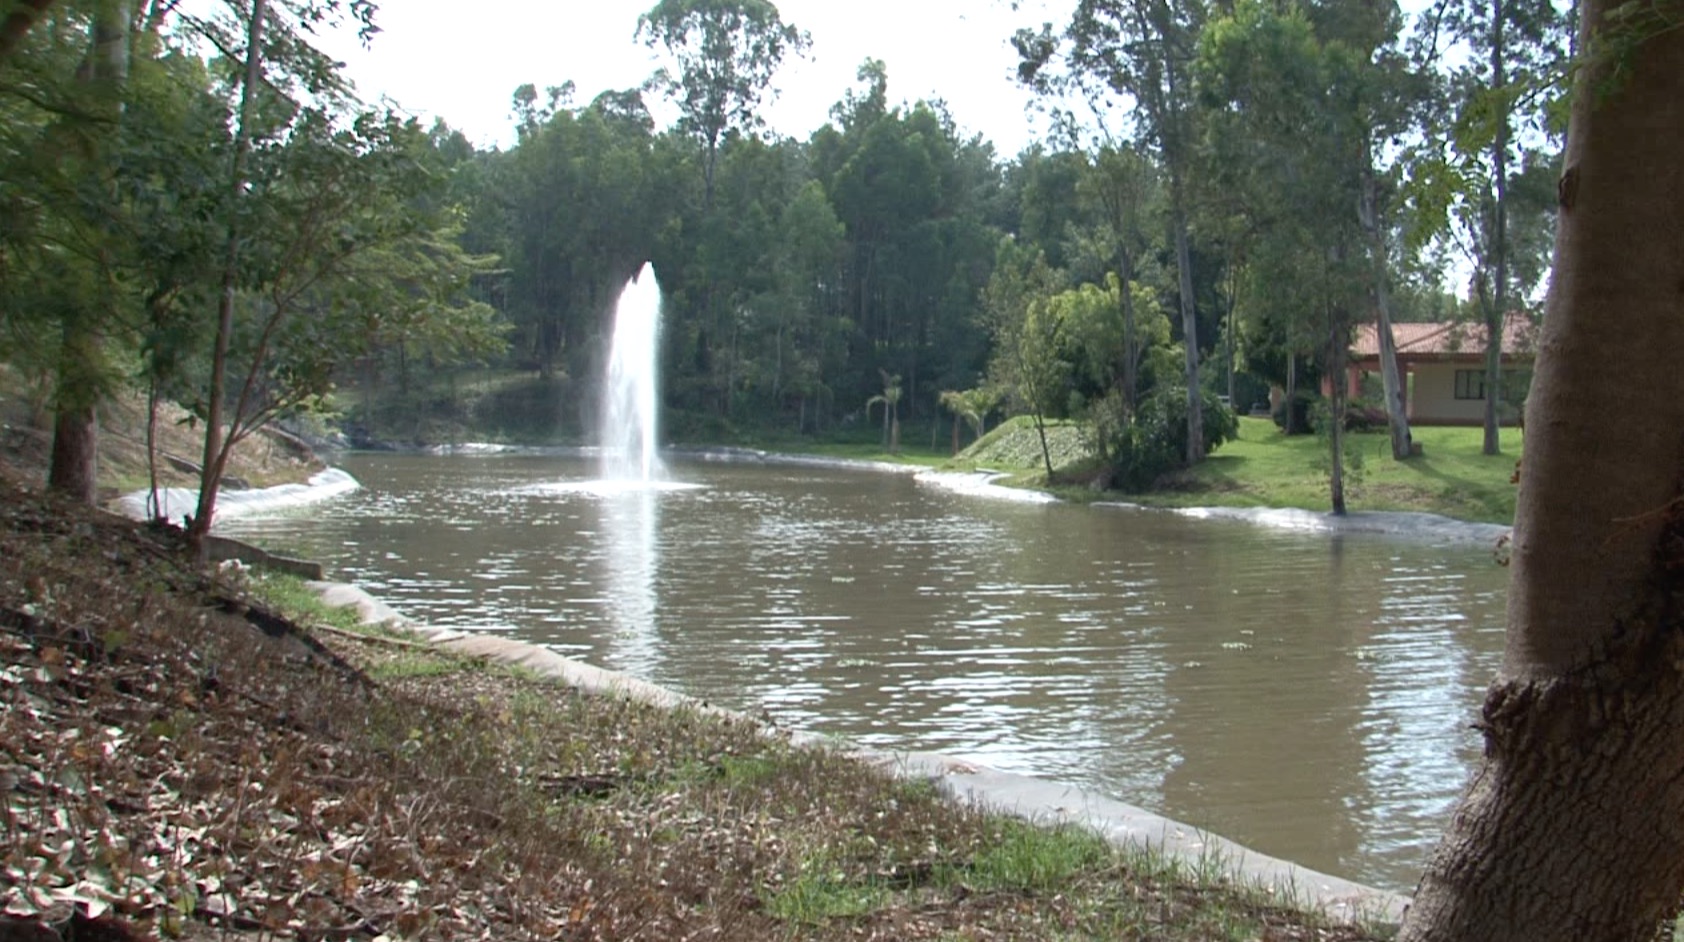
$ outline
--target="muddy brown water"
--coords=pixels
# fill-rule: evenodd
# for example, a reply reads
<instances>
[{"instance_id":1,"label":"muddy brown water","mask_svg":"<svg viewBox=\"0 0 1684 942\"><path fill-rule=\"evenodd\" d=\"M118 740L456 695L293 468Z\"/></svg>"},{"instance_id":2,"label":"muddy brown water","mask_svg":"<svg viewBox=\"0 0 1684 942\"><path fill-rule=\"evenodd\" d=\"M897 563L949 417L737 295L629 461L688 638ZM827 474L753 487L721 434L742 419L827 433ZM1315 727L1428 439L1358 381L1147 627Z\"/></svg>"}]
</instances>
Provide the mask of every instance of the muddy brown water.
<instances>
[{"instance_id":1,"label":"muddy brown water","mask_svg":"<svg viewBox=\"0 0 1684 942\"><path fill-rule=\"evenodd\" d=\"M1387 888L1409 890L1462 785L1478 744L1468 727L1500 656L1506 573L1478 541L1294 532L1152 511L1017 503L946 491L904 475L854 470L698 463L673 468L689 488L627 494L593 488L594 464L556 456L352 455L340 462L365 488L297 512L228 521L222 531L311 556L420 621L509 634L733 708L769 714L781 722L878 746L945 751L1001 768L1081 784L1310 867Z\"/></svg>"}]
</instances>

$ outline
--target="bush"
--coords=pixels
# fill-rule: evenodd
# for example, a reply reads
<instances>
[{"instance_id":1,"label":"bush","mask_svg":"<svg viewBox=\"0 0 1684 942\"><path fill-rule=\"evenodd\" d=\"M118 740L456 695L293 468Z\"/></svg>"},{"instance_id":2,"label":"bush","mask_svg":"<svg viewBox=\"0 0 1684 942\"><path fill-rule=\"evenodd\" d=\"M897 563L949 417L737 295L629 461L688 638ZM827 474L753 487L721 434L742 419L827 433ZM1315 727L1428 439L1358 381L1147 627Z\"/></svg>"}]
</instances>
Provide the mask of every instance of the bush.
<instances>
[{"instance_id":1,"label":"bush","mask_svg":"<svg viewBox=\"0 0 1684 942\"><path fill-rule=\"evenodd\" d=\"M1148 489L1164 474L1184 467L1187 447L1186 391L1178 387L1160 388L1141 403L1133 422L1117 430L1107 450L1111 464L1112 487L1135 493ZM1201 393L1204 449L1207 454L1238 435L1238 420L1234 413L1212 392Z\"/></svg>"},{"instance_id":2,"label":"bush","mask_svg":"<svg viewBox=\"0 0 1684 942\"><path fill-rule=\"evenodd\" d=\"M1362 433L1388 428L1389 419L1382 404L1359 400L1346 404L1343 425L1345 431ZM1317 397L1310 407L1308 430L1322 436L1327 435L1330 406L1327 400Z\"/></svg>"},{"instance_id":3,"label":"bush","mask_svg":"<svg viewBox=\"0 0 1684 942\"><path fill-rule=\"evenodd\" d=\"M1314 403L1320 399L1314 392L1300 389L1295 392L1290 402L1293 410L1293 434L1309 434L1313 431L1311 416ZM1284 398L1272 408L1271 415L1274 424L1284 432L1287 428L1286 418L1288 405L1288 400Z\"/></svg>"},{"instance_id":4,"label":"bush","mask_svg":"<svg viewBox=\"0 0 1684 942\"><path fill-rule=\"evenodd\" d=\"M1387 427L1389 420L1382 402L1364 399L1348 403L1345 412L1345 430L1355 432L1367 432Z\"/></svg>"}]
</instances>

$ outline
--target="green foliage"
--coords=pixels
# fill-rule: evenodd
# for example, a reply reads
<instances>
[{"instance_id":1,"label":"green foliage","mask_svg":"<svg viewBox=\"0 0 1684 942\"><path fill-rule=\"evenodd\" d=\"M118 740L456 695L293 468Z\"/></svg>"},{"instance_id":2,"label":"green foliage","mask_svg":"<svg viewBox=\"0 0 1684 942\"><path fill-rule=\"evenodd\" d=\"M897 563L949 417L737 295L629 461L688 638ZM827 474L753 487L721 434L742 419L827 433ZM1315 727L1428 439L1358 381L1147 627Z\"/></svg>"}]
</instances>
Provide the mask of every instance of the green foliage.
<instances>
[{"instance_id":1,"label":"green foliage","mask_svg":"<svg viewBox=\"0 0 1684 942\"><path fill-rule=\"evenodd\" d=\"M767 0L662 0L638 19L638 33L651 48L663 48L676 61L677 73L661 70L649 82L673 99L681 111L679 129L702 140L711 154L729 129L752 130L760 125L759 103L767 96L774 73L787 53L802 53L811 41L797 27L783 22L775 5Z\"/></svg>"},{"instance_id":2,"label":"green foliage","mask_svg":"<svg viewBox=\"0 0 1684 942\"><path fill-rule=\"evenodd\" d=\"M1186 391L1178 387L1164 386L1143 401L1133 421L1124 423L1113 418L1104 423L1104 431L1113 437L1100 443L1101 454L1109 461L1112 487L1128 492L1139 492L1149 489L1165 474L1185 467L1187 450ZM1201 393L1202 429L1205 453L1209 454L1238 435L1238 418L1213 392L1205 391Z\"/></svg>"}]
</instances>

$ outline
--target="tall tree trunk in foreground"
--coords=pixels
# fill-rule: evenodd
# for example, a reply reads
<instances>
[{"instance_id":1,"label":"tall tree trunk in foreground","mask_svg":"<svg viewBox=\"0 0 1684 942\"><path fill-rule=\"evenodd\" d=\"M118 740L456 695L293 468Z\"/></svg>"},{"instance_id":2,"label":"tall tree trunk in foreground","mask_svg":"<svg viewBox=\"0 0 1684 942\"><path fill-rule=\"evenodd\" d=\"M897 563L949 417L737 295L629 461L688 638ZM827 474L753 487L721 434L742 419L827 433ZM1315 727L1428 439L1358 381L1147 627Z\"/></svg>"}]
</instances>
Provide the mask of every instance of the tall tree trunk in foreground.
<instances>
[{"instance_id":1,"label":"tall tree trunk in foreground","mask_svg":"<svg viewBox=\"0 0 1684 942\"><path fill-rule=\"evenodd\" d=\"M82 307L65 315L57 366L55 418L47 487L81 503L94 504L97 498L98 407L104 381L104 341L114 288L104 247L97 249L101 261L94 276L103 280L97 304ZM119 198L112 175L122 110L122 88L128 76L128 3L124 0L104 0L96 7L89 54L78 76L91 91L99 113L110 123L85 130L87 167L109 183L108 194L114 204ZM43 4L33 7L39 12L46 10ZM23 15L22 7L13 16Z\"/></svg>"},{"instance_id":2,"label":"tall tree trunk in foreground","mask_svg":"<svg viewBox=\"0 0 1684 942\"><path fill-rule=\"evenodd\" d=\"M1592 55L1578 76L1562 179L1553 277L1528 413L1528 439L1517 513L1505 659L1482 712L1486 755L1423 877L1400 936L1401 940L1633 940L1649 938L1684 890L1684 369L1684 115L1684 0L1661 0L1638 16L1608 19L1620 0L1585 0L1579 40Z\"/></svg>"}]
</instances>

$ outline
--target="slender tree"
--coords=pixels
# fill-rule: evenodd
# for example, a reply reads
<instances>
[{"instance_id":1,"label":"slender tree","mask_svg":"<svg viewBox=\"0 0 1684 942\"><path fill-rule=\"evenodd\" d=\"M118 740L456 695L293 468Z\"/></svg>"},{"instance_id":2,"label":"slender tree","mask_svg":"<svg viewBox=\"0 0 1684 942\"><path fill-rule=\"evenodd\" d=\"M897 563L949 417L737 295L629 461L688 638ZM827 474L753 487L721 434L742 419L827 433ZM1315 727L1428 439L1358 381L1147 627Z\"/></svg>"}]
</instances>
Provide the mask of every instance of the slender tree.
<instances>
[{"instance_id":1,"label":"slender tree","mask_svg":"<svg viewBox=\"0 0 1684 942\"><path fill-rule=\"evenodd\" d=\"M1094 195L1103 212L1103 221L1109 232L1118 279L1123 287L1118 293L1123 332L1123 344L1121 385L1126 409L1132 414L1137 407L1140 394L1140 360L1143 349L1138 329L1132 285L1138 276L1138 259L1146 247L1145 219L1155 183L1154 169L1144 156L1132 150L1108 146L1100 149L1083 181L1086 190Z\"/></svg>"},{"instance_id":2,"label":"slender tree","mask_svg":"<svg viewBox=\"0 0 1684 942\"><path fill-rule=\"evenodd\" d=\"M729 131L748 132L761 128L760 104L775 94L770 81L787 54L802 54L811 43L806 33L783 22L775 5L767 0L662 0L638 19L638 34L650 48L664 48L675 61L677 73L663 69L650 79L650 85L672 97L680 111L679 129L697 139L702 147L706 206L711 206L719 149Z\"/></svg>"},{"instance_id":3,"label":"slender tree","mask_svg":"<svg viewBox=\"0 0 1684 942\"><path fill-rule=\"evenodd\" d=\"M1421 69L1443 68L1441 98L1425 124L1431 140L1427 159L1414 159L1417 180L1411 185L1428 211L1426 225L1454 233L1473 270L1472 293L1486 337L1484 370L1483 451L1489 455L1498 453L1504 386L1502 363L1507 322L1533 286L1540 267L1527 259L1534 244L1515 225L1533 210L1525 202L1519 177L1531 162L1525 149L1541 145L1553 153L1559 129L1553 120L1569 53L1567 17L1549 0L1441 0L1426 12L1416 43ZM1449 56L1441 46L1472 51L1468 56Z\"/></svg>"},{"instance_id":4,"label":"slender tree","mask_svg":"<svg viewBox=\"0 0 1684 942\"><path fill-rule=\"evenodd\" d=\"M1047 94L1074 94L1091 101L1098 112L1108 109L1119 94L1132 99L1139 138L1158 152L1165 172L1184 342L1188 436L1186 462L1192 466L1205 458L1199 374L1200 351L1190 236L1190 191L1196 131L1191 63L1207 11L1200 0L1079 0L1066 28L1056 36L1049 25L1039 32L1021 31L1013 40L1020 57L1019 76L1027 85Z\"/></svg>"},{"instance_id":5,"label":"slender tree","mask_svg":"<svg viewBox=\"0 0 1684 942\"><path fill-rule=\"evenodd\" d=\"M244 71L235 121L233 146L228 173L229 208L220 287L217 304L217 320L208 395L201 484L196 510L189 531L197 540L208 534L228 452L224 445L224 415L227 365L234 329L234 313L240 268L240 210L247 184L247 164L253 133L253 107L263 74L263 39L268 0L253 0L245 46Z\"/></svg>"},{"instance_id":6,"label":"slender tree","mask_svg":"<svg viewBox=\"0 0 1684 942\"><path fill-rule=\"evenodd\" d=\"M1684 347L1684 161L1684 3L1666 0L1635 10L1613 0L1586 0L1581 7L1580 43L1589 55L1577 75L1559 196L1554 266L1527 418L1528 440L1517 506L1505 656L1478 723L1486 744L1482 761L1419 885L1401 931L1404 940L1648 940L1684 894L1684 699L1679 602L1684 590L1684 371L1677 369Z\"/></svg>"}]
</instances>

